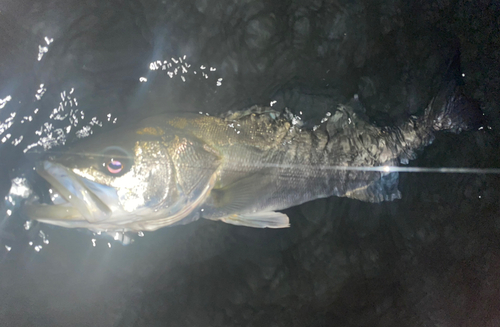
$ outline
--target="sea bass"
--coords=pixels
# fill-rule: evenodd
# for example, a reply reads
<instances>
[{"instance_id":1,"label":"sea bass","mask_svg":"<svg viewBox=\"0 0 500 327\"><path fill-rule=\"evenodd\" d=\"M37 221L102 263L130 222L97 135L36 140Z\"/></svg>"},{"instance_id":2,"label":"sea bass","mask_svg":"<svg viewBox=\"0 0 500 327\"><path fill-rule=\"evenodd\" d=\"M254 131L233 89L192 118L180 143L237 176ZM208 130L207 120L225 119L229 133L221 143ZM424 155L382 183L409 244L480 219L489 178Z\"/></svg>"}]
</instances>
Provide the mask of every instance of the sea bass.
<instances>
[{"instance_id":1,"label":"sea bass","mask_svg":"<svg viewBox=\"0 0 500 327\"><path fill-rule=\"evenodd\" d=\"M246 110L218 117L194 114L166 114L149 118L134 125L128 125L77 143L61 154L47 158L36 165L36 172L51 185L52 203L30 203L23 208L26 215L41 222L72 228L85 228L95 231L151 231L162 227L188 223L203 218L237 225L264 228L281 228L290 226L288 217L279 211L311 200L332 196L346 197L369 202L390 201L402 197L397 188L398 172L342 169L356 167L392 166L415 158L415 151L431 143L436 131L445 130L456 132L473 128L482 114L477 106L473 108L453 86L433 99L420 117L410 117L405 123L395 127L378 127L370 123L350 105L339 105L321 125L311 129L303 128L290 113L278 112L270 108L256 106Z\"/></svg>"}]
</instances>

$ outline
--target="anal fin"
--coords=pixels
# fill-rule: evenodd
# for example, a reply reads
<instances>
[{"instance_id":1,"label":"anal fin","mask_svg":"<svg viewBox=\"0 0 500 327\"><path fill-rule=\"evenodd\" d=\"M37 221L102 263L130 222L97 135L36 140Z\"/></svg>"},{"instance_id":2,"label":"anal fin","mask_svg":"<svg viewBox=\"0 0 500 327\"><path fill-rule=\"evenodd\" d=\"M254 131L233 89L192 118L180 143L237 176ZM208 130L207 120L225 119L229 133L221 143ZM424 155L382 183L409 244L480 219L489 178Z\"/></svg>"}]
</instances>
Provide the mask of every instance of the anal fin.
<instances>
[{"instance_id":1,"label":"anal fin","mask_svg":"<svg viewBox=\"0 0 500 327\"><path fill-rule=\"evenodd\" d=\"M363 188L356 189L346 193L346 197L362 201L367 202L377 203L385 201L391 201L401 198L401 194L397 187L398 183L398 172L389 173L389 174L382 173L380 179Z\"/></svg>"}]
</instances>

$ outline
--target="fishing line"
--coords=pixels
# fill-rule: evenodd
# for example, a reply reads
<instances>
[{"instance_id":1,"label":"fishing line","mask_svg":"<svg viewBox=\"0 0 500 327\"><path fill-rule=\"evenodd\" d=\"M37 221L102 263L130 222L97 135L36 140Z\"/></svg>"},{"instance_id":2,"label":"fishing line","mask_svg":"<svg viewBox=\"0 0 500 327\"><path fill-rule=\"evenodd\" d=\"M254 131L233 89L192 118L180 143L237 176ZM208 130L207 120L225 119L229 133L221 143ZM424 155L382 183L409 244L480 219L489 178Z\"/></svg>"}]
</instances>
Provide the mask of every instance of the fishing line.
<instances>
[{"instance_id":1,"label":"fishing line","mask_svg":"<svg viewBox=\"0 0 500 327\"><path fill-rule=\"evenodd\" d=\"M429 167L412 167L390 166L360 167L352 166L327 166L325 167L321 166L321 168L336 170L361 171L372 171L389 173L394 172L405 172L428 173L447 173L470 174L500 174L500 168L477 168L455 167L443 167L439 168ZM309 165L304 167L310 167Z\"/></svg>"},{"instance_id":2,"label":"fishing line","mask_svg":"<svg viewBox=\"0 0 500 327\"><path fill-rule=\"evenodd\" d=\"M389 173L393 172L414 173L436 173L459 174L500 174L500 168L481 168L459 167L415 167L393 166L386 166L388 165L371 167L359 166L335 166L313 165L303 165L297 164L293 165L285 164L259 163L257 167L268 168L287 168L291 169L295 168L310 169L319 168L327 170L356 171L368 171ZM69 154L100 157L108 157L110 156L102 153L80 152L65 152L65 154ZM114 155L112 157L119 158L129 158L128 156ZM197 167L189 164L190 168L197 168L202 169L205 167ZM42 153L58 153L60 152L46 151ZM246 166L252 166L254 165L248 164ZM188 165L183 165L187 167Z\"/></svg>"}]
</instances>

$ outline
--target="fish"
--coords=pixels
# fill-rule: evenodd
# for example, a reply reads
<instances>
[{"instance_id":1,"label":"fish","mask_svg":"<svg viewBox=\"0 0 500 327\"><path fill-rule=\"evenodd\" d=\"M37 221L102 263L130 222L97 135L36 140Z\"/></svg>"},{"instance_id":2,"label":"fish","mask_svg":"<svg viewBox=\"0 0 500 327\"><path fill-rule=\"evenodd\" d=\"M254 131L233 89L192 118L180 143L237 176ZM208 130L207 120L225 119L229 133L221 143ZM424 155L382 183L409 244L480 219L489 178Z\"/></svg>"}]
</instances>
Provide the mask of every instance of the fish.
<instances>
[{"instance_id":1,"label":"fish","mask_svg":"<svg viewBox=\"0 0 500 327\"><path fill-rule=\"evenodd\" d=\"M51 154L36 164L35 171L50 185L51 203L32 201L24 206L23 211L29 218L45 223L71 228L84 228L94 231L119 231L126 232L153 231L163 227L187 224L202 218L234 225L258 228L285 228L290 226L289 218L282 210L316 199L337 196L375 203L400 199L397 172L369 170L365 167L390 167L415 159L418 151L433 142L437 131L459 132L477 127L482 116L481 110L464 97L456 85L451 85L432 99L421 116L413 116L397 126L378 126L370 122L359 109L359 99L340 105L318 126L307 128L288 111L276 111L270 107L260 106L216 116L193 113L162 114L79 141L57 154Z\"/></svg>"}]
</instances>

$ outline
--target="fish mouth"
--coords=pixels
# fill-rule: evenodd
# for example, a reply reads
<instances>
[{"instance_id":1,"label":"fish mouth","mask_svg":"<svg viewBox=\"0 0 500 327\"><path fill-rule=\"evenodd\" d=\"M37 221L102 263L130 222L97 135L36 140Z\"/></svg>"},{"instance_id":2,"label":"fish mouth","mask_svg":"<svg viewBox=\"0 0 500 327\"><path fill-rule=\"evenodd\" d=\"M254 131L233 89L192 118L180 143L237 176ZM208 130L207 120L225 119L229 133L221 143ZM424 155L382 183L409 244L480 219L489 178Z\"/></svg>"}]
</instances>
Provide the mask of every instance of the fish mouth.
<instances>
[{"instance_id":1,"label":"fish mouth","mask_svg":"<svg viewBox=\"0 0 500 327\"><path fill-rule=\"evenodd\" d=\"M114 206L118 201L118 197L114 188L99 184L77 175L70 169L56 162L48 161L41 161L35 168L36 172L51 185L50 191L52 195L52 204L31 203L25 207L25 212L30 219L35 219L39 221L69 227L75 224L82 225L101 223L110 218L113 212Z\"/></svg>"}]
</instances>

